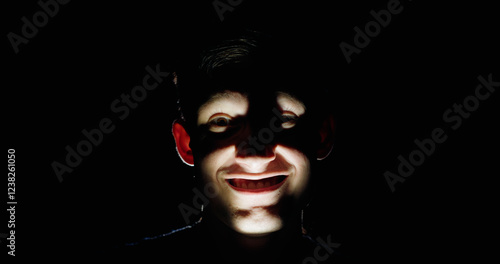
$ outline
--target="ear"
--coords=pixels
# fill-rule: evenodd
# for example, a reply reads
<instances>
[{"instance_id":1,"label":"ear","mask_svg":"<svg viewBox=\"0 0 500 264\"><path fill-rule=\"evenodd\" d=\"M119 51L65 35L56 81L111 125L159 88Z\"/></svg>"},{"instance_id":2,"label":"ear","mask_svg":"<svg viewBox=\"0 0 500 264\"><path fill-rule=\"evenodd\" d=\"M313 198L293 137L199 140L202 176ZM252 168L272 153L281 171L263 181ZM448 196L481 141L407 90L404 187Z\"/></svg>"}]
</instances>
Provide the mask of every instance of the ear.
<instances>
[{"instance_id":1,"label":"ear","mask_svg":"<svg viewBox=\"0 0 500 264\"><path fill-rule=\"evenodd\" d=\"M334 124L333 117L330 113L323 121L319 129L320 141L317 152L317 158L318 160L322 160L326 158L331 153L333 146L333 140Z\"/></svg>"},{"instance_id":2,"label":"ear","mask_svg":"<svg viewBox=\"0 0 500 264\"><path fill-rule=\"evenodd\" d=\"M190 137L183 125L177 120L175 120L172 125L172 133L175 140L176 146L177 151L179 156L184 163L190 166L194 166L194 162L193 155L192 151L189 145L190 141Z\"/></svg>"}]
</instances>

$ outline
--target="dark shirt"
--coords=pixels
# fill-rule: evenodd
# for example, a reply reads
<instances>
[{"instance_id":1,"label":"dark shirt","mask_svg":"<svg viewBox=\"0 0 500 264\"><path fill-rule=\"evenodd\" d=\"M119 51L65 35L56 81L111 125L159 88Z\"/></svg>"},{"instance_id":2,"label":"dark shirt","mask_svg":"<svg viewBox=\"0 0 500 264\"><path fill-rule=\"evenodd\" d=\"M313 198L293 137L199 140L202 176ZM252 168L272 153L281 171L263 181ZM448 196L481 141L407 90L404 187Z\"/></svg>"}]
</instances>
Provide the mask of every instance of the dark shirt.
<instances>
[{"instance_id":1,"label":"dark shirt","mask_svg":"<svg viewBox=\"0 0 500 264\"><path fill-rule=\"evenodd\" d=\"M278 231L269 238L269 242L262 249L253 251L240 247L235 238L238 234L217 220L213 219L202 219L196 223L158 236L142 238L142 240L121 246L107 254L119 259L128 258L140 258L144 260L160 260L164 263L283 263L291 264L296 263L336 263L339 257L337 249L338 245L326 239L318 241L307 235L302 234L300 227L289 232Z\"/></svg>"}]
</instances>

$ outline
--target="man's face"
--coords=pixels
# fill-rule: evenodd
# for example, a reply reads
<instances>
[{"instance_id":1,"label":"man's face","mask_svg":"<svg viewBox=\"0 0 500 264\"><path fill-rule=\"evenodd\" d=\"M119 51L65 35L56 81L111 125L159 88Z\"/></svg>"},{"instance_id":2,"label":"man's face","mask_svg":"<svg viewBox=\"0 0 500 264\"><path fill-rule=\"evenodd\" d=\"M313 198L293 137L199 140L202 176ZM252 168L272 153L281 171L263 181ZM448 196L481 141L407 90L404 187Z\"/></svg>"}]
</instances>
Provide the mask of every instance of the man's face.
<instances>
[{"instance_id":1,"label":"man's face","mask_svg":"<svg viewBox=\"0 0 500 264\"><path fill-rule=\"evenodd\" d=\"M212 209L219 219L238 232L250 235L261 235L279 230L283 227L285 219L298 204L306 190L310 178L311 164L306 150L297 143L305 139L298 128L306 109L303 103L287 93L279 92L274 94L272 100L254 100L240 92L226 91L214 95L199 108L197 122L199 136L196 146L193 150L197 171L201 174L204 184L209 184L216 188L218 195L211 200Z\"/></svg>"}]
</instances>

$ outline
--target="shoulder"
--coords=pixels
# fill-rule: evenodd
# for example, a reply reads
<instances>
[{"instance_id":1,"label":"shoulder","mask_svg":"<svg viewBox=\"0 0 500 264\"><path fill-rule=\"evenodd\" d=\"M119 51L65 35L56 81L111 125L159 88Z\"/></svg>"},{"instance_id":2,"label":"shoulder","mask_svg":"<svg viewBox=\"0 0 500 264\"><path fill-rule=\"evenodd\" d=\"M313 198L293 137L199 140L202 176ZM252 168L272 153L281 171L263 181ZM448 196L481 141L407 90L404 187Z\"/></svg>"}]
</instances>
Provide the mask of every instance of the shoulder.
<instances>
[{"instance_id":1,"label":"shoulder","mask_svg":"<svg viewBox=\"0 0 500 264\"><path fill-rule=\"evenodd\" d=\"M200 226L195 224L182 227L163 234L159 234L154 236L146 237L136 241L117 246L103 253L107 257L111 257L120 259L124 258L137 257L155 260L156 258L177 260L180 258L185 259L184 263L189 263L194 262L196 255L192 253L199 251L197 250L203 247L203 242L199 239L205 237L200 233L202 232Z\"/></svg>"}]
</instances>

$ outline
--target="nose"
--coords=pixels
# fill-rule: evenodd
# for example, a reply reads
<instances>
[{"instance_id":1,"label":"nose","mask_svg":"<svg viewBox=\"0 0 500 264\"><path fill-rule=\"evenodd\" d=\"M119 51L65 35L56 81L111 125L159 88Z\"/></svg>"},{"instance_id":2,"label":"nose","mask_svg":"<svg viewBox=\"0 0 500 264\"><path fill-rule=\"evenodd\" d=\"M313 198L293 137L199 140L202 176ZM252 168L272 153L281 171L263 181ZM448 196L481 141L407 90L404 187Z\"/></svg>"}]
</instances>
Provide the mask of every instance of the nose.
<instances>
[{"instance_id":1,"label":"nose","mask_svg":"<svg viewBox=\"0 0 500 264\"><path fill-rule=\"evenodd\" d=\"M264 172L270 162L272 162L276 157L274 144L260 145L256 144L251 140L241 142L237 149L236 154L236 162L242 167L248 170L248 172L255 173L259 173Z\"/></svg>"}]
</instances>

